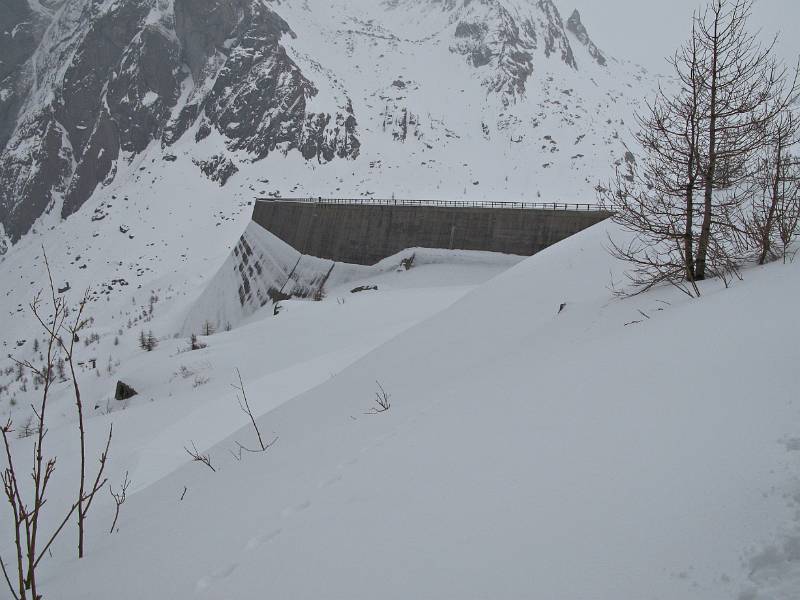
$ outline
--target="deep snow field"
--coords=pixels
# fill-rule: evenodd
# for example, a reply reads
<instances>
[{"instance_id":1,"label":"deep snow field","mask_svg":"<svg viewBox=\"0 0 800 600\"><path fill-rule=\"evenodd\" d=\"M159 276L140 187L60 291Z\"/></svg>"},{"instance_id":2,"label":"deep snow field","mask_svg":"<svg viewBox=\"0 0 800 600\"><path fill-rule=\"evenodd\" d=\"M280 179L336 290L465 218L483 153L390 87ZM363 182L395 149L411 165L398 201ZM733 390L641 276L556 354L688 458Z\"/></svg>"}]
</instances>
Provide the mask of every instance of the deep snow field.
<instances>
[{"instance_id":1,"label":"deep snow field","mask_svg":"<svg viewBox=\"0 0 800 600\"><path fill-rule=\"evenodd\" d=\"M600 224L529 259L476 257L420 264L409 271L386 268L330 288L323 301L290 300L276 317L270 304L231 328L205 338L207 349L184 353L186 338L166 338L152 354L135 348L139 327L176 332L202 288L157 303L152 320L124 331L109 374L101 363L81 379L87 397L97 406L87 424L96 450L110 422L115 424L108 475L116 488L127 470L133 483L115 533L108 535L114 505L105 491L90 514L87 558L74 558L74 531L67 530L44 565L45 599L168 598L258 599L266 597L309 599L503 598L748 600L797 598L800 585L800 411L795 346L800 333L795 304L800 290L799 264L750 269L729 289L710 281L697 301L667 287L622 301L611 290L624 285L624 267L606 253L607 235L623 236L612 224ZM59 459L51 507L73 495L76 437L68 389L60 389L46 448ZM253 446L255 435L234 398L235 369L239 367L264 437L277 440L267 453L232 457L237 442ZM108 399L118 378L131 383L141 394L123 404ZM378 380L391 397L390 411L370 415ZM183 448L193 442L210 456L216 472L190 460ZM2 554L9 557L8 519L1 520ZM30 440L15 440L14 452L27 453ZM378 285L378 291L349 292L361 284ZM109 344L114 330L105 332L101 344Z\"/></svg>"}]
</instances>

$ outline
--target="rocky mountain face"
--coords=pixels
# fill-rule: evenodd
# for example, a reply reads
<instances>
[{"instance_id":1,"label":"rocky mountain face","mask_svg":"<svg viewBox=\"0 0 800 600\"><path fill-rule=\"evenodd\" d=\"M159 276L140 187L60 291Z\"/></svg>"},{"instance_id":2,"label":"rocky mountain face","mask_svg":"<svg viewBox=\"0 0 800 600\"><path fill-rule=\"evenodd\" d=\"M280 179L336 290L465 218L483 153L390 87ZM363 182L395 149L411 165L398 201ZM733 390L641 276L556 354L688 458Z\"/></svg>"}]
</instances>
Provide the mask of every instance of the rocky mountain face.
<instances>
[{"instance_id":1,"label":"rocky mountain face","mask_svg":"<svg viewBox=\"0 0 800 600\"><path fill-rule=\"evenodd\" d=\"M294 36L288 24L261 0L119 0L101 3L87 0L67 0L61 8L55 3L47 16L37 13L23 0L12 0L12 11L0 16L2 63L0 67L0 149L0 221L12 242L28 231L42 212L56 208L65 217L79 209L99 185L114 178L118 161L140 153L154 141L169 146L197 124L195 136L198 141L215 130L226 137L228 150L242 150L260 159L279 148L283 152L298 149L306 159L324 161L358 156L357 122L350 106L335 107L331 113L307 111L307 103L318 92L288 55L280 42L283 36Z\"/></svg>"},{"instance_id":2,"label":"rocky mountain face","mask_svg":"<svg viewBox=\"0 0 800 600\"><path fill-rule=\"evenodd\" d=\"M607 61L603 53L594 43L589 36L587 29L582 23L579 11L575 10L570 17L566 26L567 30L574 34L577 39L587 50L589 54L599 65L604 67L607 65Z\"/></svg>"},{"instance_id":3,"label":"rocky mountain face","mask_svg":"<svg viewBox=\"0 0 800 600\"><path fill-rule=\"evenodd\" d=\"M579 66L568 32L574 35L573 40L586 48L591 58L601 66L606 66L606 58L593 42L581 21L579 12L575 10L566 24L553 0L426 0L430 5L448 13L450 22L455 24L452 51L463 55L473 67L493 66L492 73L485 81L486 86L492 91L503 95L508 103L524 94L527 82L534 72L537 50L546 58L555 56L568 67L577 70ZM387 0L387 5L394 9L409 10L418 0Z\"/></svg>"},{"instance_id":4,"label":"rocky mountain face","mask_svg":"<svg viewBox=\"0 0 800 600\"><path fill-rule=\"evenodd\" d=\"M543 68L581 73L585 67L609 69L608 61L591 39L576 10L565 23L553 0L336 0L332 2L265 0L8 0L0 19L0 237L15 242L44 214L72 215L100 188L114 181L119 171L151 148L161 149L164 160L176 160L170 147L187 138L215 149L189 161L216 183L223 184L242 167L273 155L296 156L311 166L367 158L370 166L353 168L349 189L362 192L371 171L384 163L384 147L373 139L378 122L394 143L414 139L428 150L439 148L448 156L451 143L468 139L472 149L499 131L517 143L550 109L565 112L564 102L531 98L556 85ZM438 54L443 49L468 69L467 79L438 90L426 71L436 63L451 60ZM459 110L438 107L472 80L479 81L485 95L465 118ZM348 183L338 174L336 191ZM376 65L365 72L364 56Z\"/></svg>"}]
</instances>

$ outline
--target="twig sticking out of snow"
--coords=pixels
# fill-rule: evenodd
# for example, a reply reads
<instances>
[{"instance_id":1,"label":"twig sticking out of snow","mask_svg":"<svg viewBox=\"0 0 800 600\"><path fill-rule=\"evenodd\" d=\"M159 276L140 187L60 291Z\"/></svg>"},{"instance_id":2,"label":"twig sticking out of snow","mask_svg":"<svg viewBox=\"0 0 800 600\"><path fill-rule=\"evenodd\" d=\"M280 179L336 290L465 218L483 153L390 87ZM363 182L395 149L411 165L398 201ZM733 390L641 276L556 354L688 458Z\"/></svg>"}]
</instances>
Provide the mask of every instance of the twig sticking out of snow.
<instances>
[{"instance_id":1,"label":"twig sticking out of snow","mask_svg":"<svg viewBox=\"0 0 800 600\"><path fill-rule=\"evenodd\" d=\"M110 529L109 534L113 533L118 519L121 505L125 503L127 490L130 484L129 475L128 471L126 471L122 485L119 493L114 492L113 488L109 487L110 493L114 500L116 505L115 510L115 515Z\"/></svg>"},{"instance_id":2,"label":"twig sticking out of snow","mask_svg":"<svg viewBox=\"0 0 800 600\"><path fill-rule=\"evenodd\" d=\"M213 466L209 454L203 454L197 449L196 445L192 440L192 450L184 446L184 450L189 454L194 461L204 464L214 472L217 470Z\"/></svg>"},{"instance_id":3,"label":"twig sticking out of snow","mask_svg":"<svg viewBox=\"0 0 800 600\"><path fill-rule=\"evenodd\" d=\"M262 435L254 417L247 398L246 392L239 369L237 367L236 371L239 382L239 386L231 385L237 392L236 396L238 401L240 410L249 417L257 436L260 449L250 449L237 442L238 450L238 454L231 452L237 460L241 460L242 453L247 452L254 453L265 452L278 441L278 437L276 437L270 442L265 444L263 440ZM238 392L242 393L240 397Z\"/></svg>"},{"instance_id":4,"label":"twig sticking out of snow","mask_svg":"<svg viewBox=\"0 0 800 600\"><path fill-rule=\"evenodd\" d=\"M380 390L375 393L375 401L378 407L372 407L366 414L374 415L386 412L391 408L390 396L384 389L380 382L376 380L376 382Z\"/></svg>"}]
</instances>

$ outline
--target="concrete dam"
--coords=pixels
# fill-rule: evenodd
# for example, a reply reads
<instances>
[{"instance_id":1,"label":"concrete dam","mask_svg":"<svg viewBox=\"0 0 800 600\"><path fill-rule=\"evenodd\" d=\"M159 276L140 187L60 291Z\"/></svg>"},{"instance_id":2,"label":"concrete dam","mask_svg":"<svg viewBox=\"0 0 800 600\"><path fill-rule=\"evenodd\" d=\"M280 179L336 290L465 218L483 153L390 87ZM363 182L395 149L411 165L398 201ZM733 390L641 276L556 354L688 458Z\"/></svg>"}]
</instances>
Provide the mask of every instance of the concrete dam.
<instances>
[{"instance_id":1,"label":"concrete dam","mask_svg":"<svg viewBox=\"0 0 800 600\"><path fill-rule=\"evenodd\" d=\"M365 265L372 265L407 248L417 247L487 251L527 256L532 255L578 232L610 217L611 213L587 204L478 202L357 199L276 199L256 200L252 220L303 254L336 261Z\"/></svg>"}]
</instances>

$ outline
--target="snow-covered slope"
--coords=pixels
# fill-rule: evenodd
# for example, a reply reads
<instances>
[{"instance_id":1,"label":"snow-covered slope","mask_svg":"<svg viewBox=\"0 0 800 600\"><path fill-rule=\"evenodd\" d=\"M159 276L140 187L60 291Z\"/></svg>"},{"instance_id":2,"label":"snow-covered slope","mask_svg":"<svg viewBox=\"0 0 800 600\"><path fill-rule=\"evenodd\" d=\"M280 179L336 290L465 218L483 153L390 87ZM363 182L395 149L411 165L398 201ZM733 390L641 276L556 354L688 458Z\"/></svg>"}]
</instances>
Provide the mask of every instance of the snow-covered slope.
<instances>
[{"instance_id":1,"label":"snow-covered slope","mask_svg":"<svg viewBox=\"0 0 800 600\"><path fill-rule=\"evenodd\" d=\"M607 236L623 234L603 223L526 260L462 297L465 283L486 279L474 270L430 266L382 275L376 292L349 294L349 285L320 302L292 301L284 314L258 313L236 331L211 336L208 349L178 355L168 346L127 359L119 372L146 390L129 408L91 419L90 435L97 440L110 419L120 437L111 469L114 479L129 469L137 489L124 506L117 535L102 531L111 514L108 502L97 505L86 560L76 561L67 537L46 564L49 595L60 598L262 598L265 594L285 598L644 598L722 600L746 598L795 598L798 588L799 411L793 396L800 383L793 351L800 327L794 316L800 280L797 264L751 269L731 290L709 281L699 301L664 287L625 301L614 298L610 288L621 284L623 267L605 252ZM227 451L254 436L224 381L240 365L263 432L279 441L265 454L234 459ZM181 448L192 440L209 452L217 473L187 459ZM377 379L391 397L390 411L369 416ZM67 428L50 434L68 472ZM445 278L461 282L460 290L430 285ZM211 373L211 382L194 386L193 377Z\"/></svg>"},{"instance_id":2,"label":"snow-covered slope","mask_svg":"<svg viewBox=\"0 0 800 600\"><path fill-rule=\"evenodd\" d=\"M596 182L607 179L611 162L634 161L624 144L626 121L651 81L634 66L598 53L577 14L565 22L552 3L499 0L476 2L253 2L242 0L150 0L93 2L69 0L31 4L35 19L20 5L13 22L37 23L23 49L21 25L2 41L21 51L2 86L16 85L16 116L0 154L0 314L5 320L0 336L3 353L35 359L30 325L18 317L39 287L43 245L49 255L59 287L70 286L74 294L92 286L95 331L102 343L89 345L90 359L118 354L106 344L146 327L152 296L158 313L172 309L187 316L154 333L161 337L182 334L221 307L207 304L194 322L190 306L221 291L206 287L234 250L248 223L254 198L272 195L357 196L594 202ZM29 404L9 360L0 359L0 410ZM337 121L350 110L356 116L359 146L349 143ZM239 318L218 317L220 327ZM348 149L344 158L330 148Z\"/></svg>"},{"instance_id":3,"label":"snow-covered slope","mask_svg":"<svg viewBox=\"0 0 800 600\"><path fill-rule=\"evenodd\" d=\"M202 331L206 323L217 329L232 328L270 303L273 307L283 299L296 298L318 299L354 281L398 270L407 270L406 266L445 265L455 268L459 265L476 265L494 266L499 270L512 266L523 257L489 252L461 251L421 248L410 248L370 266L341 263L302 254L257 224L251 221L233 251L214 277L209 281L201 295L189 308L182 330L183 334Z\"/></svg>"},{"instance_id":4,"label":"snow-covered slope","mask_svg":"<svg viewBox=\"0 0 800 600\"><path fill-rule=\"evenodd\" d=\"M412 1L334 0L330 2L259 0L70 0L37 3L14 0L14 9L0 16L0 49L13 49L0 65L0 238L4 248L39 224L73 214L115 182L137 162L154 160L186 177L207 176L216 184L243 185L256 195L463 197L587 202L611 163L625 161L627 125L633 107L653 82L639 67L607 57L593 42L578 13L565 20L552 0ZM147 188L126 182L125 194L138 197Z\"/></svg>"}]
</instances>

